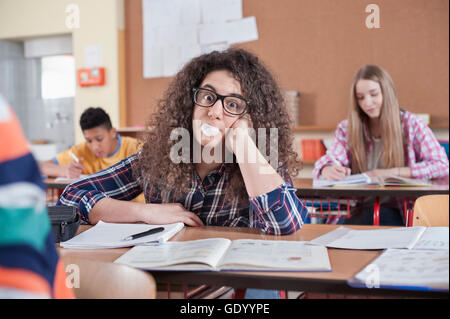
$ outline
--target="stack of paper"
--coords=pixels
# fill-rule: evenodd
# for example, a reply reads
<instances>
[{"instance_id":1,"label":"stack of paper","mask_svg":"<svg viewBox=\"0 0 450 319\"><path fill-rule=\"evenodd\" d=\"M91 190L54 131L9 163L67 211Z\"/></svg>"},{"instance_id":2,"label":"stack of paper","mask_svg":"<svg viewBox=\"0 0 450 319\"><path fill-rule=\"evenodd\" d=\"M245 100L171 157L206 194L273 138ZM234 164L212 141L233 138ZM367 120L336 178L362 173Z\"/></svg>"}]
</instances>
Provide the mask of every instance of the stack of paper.
<instances>
[{"instance_id":1,"label":"stack of paper","mask_svg":"<svg viewBox=\"0 0 450 319\"><path fill-rule=\"evenodd\" d=\"M134 224L127 224L107 223L100 221L95 226L67 241L59 243L62 248L92 249L128 247L150 243L158 243L167 241L177 233L184 227L184 223L178 223L162 225ZM147 231L157 227L164 227L164 231L151 235L132 240L123 240L132 235Z\"/></svg>"}]
</instances>

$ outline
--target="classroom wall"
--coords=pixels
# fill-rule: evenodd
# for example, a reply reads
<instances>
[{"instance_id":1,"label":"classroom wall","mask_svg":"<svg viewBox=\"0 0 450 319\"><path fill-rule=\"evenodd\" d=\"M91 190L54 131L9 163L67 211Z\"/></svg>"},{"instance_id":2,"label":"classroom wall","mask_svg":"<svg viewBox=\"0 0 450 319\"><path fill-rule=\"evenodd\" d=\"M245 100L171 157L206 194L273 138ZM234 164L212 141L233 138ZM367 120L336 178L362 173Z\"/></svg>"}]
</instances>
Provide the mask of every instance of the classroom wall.
<instances>
[{"instance_id":1,"label":"classroom wall","mask_svg":"<svg viewBox=\"0 0 450 319\"><path fill-rule=\"evenodd\" d=\"M83 139L77 120L84 109L90 106L102 106L109 114L114 126L119 126L120 101L124 91L119 87L119 62L121 58L119 47L119 38L124 26L123 15L123 0L38 0L1 0L0 5L0 39L21 40L29 38L71 33L73 40L73 54L75 58L77 69L84 67L84 49L86 45L100 44L102 48L102 59L106 72L106 85L98 87L81 88L77 86L75 100L75 141L80 143ZM66 25L66 20L71 13L66 11L67 4L76 4L79 9L79 28L69 29Z\"/></svg>"},{"instance_id":2,"label":"classroom wall","mask_svg":"<svg viewBox=\"0 0 450 319\"><path fill-rule=\"evenodd\" d=\"M259 40L239 45L258 54L276 76L282 89L300 91L301 125L317 125L334 127L338 122L346 117L352 78L357 69L365 64L378 64L386 68L393 78L397 88L401 105L412 112L421 113L431 113L431 124L448 125L449 87L449 29L448 0L376 0L381 10L381 29L367 29L365 22L367 15L365 8L372 1L354 0L341 1L331 0L243 0L243 15L256 17ZM142 0L129 0L125 2L126 38L127 126L142 125L149 114L154 110L156 103L169 83L171 78L144 79L142 75Z\"/></svg>"}]
</instances>

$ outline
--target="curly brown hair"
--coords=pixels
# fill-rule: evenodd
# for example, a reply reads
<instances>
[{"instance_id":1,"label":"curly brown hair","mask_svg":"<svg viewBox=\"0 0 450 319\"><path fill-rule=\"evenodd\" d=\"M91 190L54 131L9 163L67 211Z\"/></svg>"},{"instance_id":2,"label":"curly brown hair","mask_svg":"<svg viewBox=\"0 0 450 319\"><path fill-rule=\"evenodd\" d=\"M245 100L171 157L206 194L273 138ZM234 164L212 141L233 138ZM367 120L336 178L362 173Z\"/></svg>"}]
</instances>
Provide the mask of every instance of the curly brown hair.
<instances>
[{"instance_id":1,"label":"curly brown hair","mask_svg":"<svg viewBox=\"0 0 450 319\"><path fill-rule=\"evenodd\" d=\"M147 125L152 129L143 136L143 146L134 169L135 176L144 188L155 187L161 192L163 202L170 202L174 201L187 192L191 186L191 179L196 170L192 160L188 163L175 163L171 160L170 153L171 147L178 142L170 139L171 131L176 128L183 128L189 131L192 143L193 132L192 125L194 105L193 98L193 88L198 87L210 72L220 70L228 70L240 83L242 92L244 97L249 100L247 112L250 116L254 128L266 128L266 140L269 141L269 128L278 128L278 170L283 173L283 178L296 175L301 167L297 154L292 148L291 121L286 110L281 92L275 80L267 69L255 55L243 49L237 48L231 48L225 51L219 52L215 51L192 59L175 77L159 102L156 112L149 119ZM237 198L239 202L248 200L248 196L242 176L237 163L226 163L225 171L229 177L229 182L225 189L227 199ZM265 154L269 154L270 143L266 143L268 148Z\"/></svg>"}]
</instances>

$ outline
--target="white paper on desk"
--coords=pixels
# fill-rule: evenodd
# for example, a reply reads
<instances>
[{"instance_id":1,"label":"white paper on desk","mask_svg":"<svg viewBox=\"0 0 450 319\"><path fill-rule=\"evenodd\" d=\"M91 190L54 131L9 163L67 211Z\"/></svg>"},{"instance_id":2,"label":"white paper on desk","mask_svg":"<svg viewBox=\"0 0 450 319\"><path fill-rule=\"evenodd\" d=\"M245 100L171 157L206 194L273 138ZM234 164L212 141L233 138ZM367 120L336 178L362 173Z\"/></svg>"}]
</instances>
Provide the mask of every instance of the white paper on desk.
<instances>
[{"instance_id":1,"label":"white paper on desk","mask_svg":"<svg viewBox=\"0 0 450 319\"><path fill-rule=\"evenodd\" d=\"M338 228L325 234L310 241L307 243L318 245L327 246L334 241L342 237L350 231L351 229L342 226Z\"/></svg>"},{"instance_id":2,"label":"white paper on desk","mask_svg":"<svg viewBox=\"0 0 450 319\"><path fill-rule=\"evenodd\" d=\"M449 250L449 227L428 227L425 231L420 238L418 242L414 245L413 249L418 250Z\"/></svg>"},{"instance_id":3,"label":"white paper on desk","mask_svg":"<svg viewBox=\"0 0 450 319\"><path fill-rule=\"evenodd\" d=\"M447 290L449 289L449 250L439 251L423 250L388 249L356 275L355 279L362 283L369 283L373 284L374 280L377 280L380 286L405 287L415 287L417 288ZM377 278L374 277L374 269L378 274Z\"/></svg>"},{"instance_id":4,"label":"white paper on desk","mask_svg":"<svg viewBox=\"0 0 450 319\"><path fill-rule=\"evenodd\" d=\"M377 249L398 248L404 248L411 249L418 241L426 229L426 227L403 227L384 229L378 229L358 230L341 227L332 231L309 242L313 244L321 244L331 248L354 249L373 250Z\"/></svg>"},{"instance_id":5,"label":"white paper on desk","mask_svg":"<svg viewBox=\"0 0 450 319\"><path fill-rule=\"evenodd\" d=\"M151 242L164 242L168 240L181 230L184 226L184 223L179 223L160 225L138 224L108 223L99 221L95 226L67 241L59 243L62 248L92 249L128 247L145 244ZM134 234L140 233L156 227L164 227L164 231L159 233L143 237L133 240L123 241L123 239Z\"/></svg>"},{"instance_id":6,"label":"white paper on desk","mask_svg":"<svg viewBox=\"0 0 450 319\"><path fill-rule=\"evenodd\" d=\"M82 174L77 178L73 178L59 177L55 178L54 182L69 183L67 184L73 183L77 181L81 180L89 176L89 175Z\"/></svg>"}]
</instances>

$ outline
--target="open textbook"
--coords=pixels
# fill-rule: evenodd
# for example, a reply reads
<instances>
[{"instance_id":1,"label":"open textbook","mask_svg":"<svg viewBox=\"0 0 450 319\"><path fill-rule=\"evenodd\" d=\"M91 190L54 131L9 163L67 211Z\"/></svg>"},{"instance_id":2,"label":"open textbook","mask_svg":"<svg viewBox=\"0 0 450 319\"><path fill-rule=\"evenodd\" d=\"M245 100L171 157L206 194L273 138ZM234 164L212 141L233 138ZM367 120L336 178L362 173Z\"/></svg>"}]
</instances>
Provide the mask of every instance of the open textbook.
<instances>
[{"instance_id":1,"label":"open textbook","mask_svg":"<svg viewBox=\"0 0 450 319\"><path fill-rule=\"evenodd\" d=\"M210 238L198 240L179 242L169 242L155 245L139 246L134 247L116 260L115 262L137 268L152 270L215 271L223 270L244 271L332 271L326 247L320 246L306 245L306 242L292 241L242 239L233 241L223 238Z\"/></svg>"},{"instance_id":2,"label":"open textbook","mask_svg":"<svg viewBox=\"0 0 450 319\"><path fill-rule=\"evenodd\" d=\"M181 222L172 224L160 225L138 224L110 223L99 221L95 226L87 230L67 241L59 243L62 248L93 249L129 247L148 243L163 242L168 240L181 230L185 224ZM165 229L161 232L132 240L123 240L132 235L147 231L158 227L162 227Z\"/></svg>"},{"instance_id":3,"label":"open textbook","mask_svg":"<svg viewBox=\"0 0 450 319\"><path fill-rule=\"evenodd\" d=\"M356 275L355 277L348 281L349 286L371 288L388 288L399 289L449 291L449 251L447 247L447 250L416 250L394 249L388 249Z\"/></svg>"},{"instance_id":4,"label":"open textbook","mask_svg":"<svg viewBox=\"0 0 450 319\"><path fill-rule=\"evenodd\" d=\"M354 249L368 250L394 248L402 249L429 250L449 250L449 227L430 227L416 226L414 227L402 227L382 229L358 230L344 227L340 227L326 234L316 238L310 241L311 244L322 245L331 248Z\"/></svg>"},{"instance_id":5,"label":"open textbook","mask_svg":"<svg viewBox=\"0 0 450 319\"><path fill-rule=\"evenodd\" d=\"M360 174L350 175L343 179L338 181L331 181L323 179L317 179L313 180L313 186L316 187L348 186L378 185L381 186L392 186L415 187L426 187L431 186L430 182L426 180L407 178L396 176L391 175L380 177L371 177L364 173Z\"/></svg>"}]
</instances>

